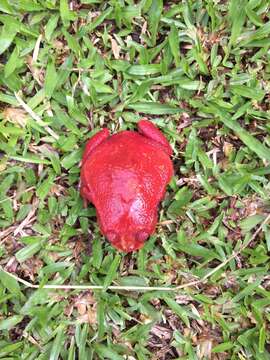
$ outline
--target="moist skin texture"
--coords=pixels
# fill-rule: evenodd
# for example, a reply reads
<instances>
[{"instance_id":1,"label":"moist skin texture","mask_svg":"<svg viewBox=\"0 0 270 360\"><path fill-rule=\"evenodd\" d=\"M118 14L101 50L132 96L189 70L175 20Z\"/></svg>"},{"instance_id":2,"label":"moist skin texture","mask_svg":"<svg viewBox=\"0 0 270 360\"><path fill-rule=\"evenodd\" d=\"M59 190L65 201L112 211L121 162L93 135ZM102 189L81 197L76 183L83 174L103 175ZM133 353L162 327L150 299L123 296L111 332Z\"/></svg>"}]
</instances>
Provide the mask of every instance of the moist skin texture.
<instances>
[{"instance_id":1,"label":"moist skin texture","mask_svg":"<svg viewBox=\"0 0 270 360\"><path fill-rule=\"evenodd\" d=\"M95 135L87 142L83 156L81 172L81 196L95 205L98 220L102 234L120 251L128 252L136 250L142 247L145 241L155 230L157 219L158 205L165 193L166 187L173 174L173 166L170 158L172 150L165 136L149 121L141 120L138 124L139 132L131 131L123 131L110 136L108 129L103 129Z\"/></svg>"}]
</instances>

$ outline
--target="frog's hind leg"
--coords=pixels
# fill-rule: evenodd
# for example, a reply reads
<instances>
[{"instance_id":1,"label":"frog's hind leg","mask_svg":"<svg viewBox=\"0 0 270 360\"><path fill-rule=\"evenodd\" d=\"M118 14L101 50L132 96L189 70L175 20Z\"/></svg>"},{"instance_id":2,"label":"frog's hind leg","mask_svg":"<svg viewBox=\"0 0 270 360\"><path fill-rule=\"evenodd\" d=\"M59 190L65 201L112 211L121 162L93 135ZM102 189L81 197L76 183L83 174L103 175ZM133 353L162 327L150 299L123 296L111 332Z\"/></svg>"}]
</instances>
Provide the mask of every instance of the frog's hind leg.
<instances>
[{"instance_id":1,"label":"frog's hind leg","mask_svg":"<svg viewBox=\"0 0 270 360\"><path fill-rule=\"evenodd\" d=\"M170 156L172 155L172 149L168 141L161 131L159 131L157 127L151 122L145 119L143 119L138 122L138 129L141 134L146 137L158 143L163 146L165 152Z\"/></svg>"},{"instance_id":2,"label":"frog's hind leg","mask_svg":"<svg viewBox=\"0 0 270 360\"><path fill-rule=\"evenodd\" d=\"M86 144L85 149L83 154L82 163L83 164L86 160L93 149L103 142L104 140L110 136L110 133L108 129L106 128L103 129L90 138Z\"/></svg>"},{"instance_id":3,"label":"frog's hind leg","mask_svg":"<svg viewBox=\"0 0 270 360\"><path fill-rule=\"evenodd\" d=\"M83 199L83 204L85 208L88 206L88 203L92 202L92 198L91 193L89 190L86 186L81 186L80 191L81 196Z\"/></svg>"},{"instance_id":4,"label":"frog's hind leg","mask_svg":"<svg viewBox=\"0 0 270 360\"><path fill-rule=\"evenodd\" d=\"M87 182L85 176L85 166L87 166L85 163L92 151L107 138L110 136L109 129L105 128L100 131L90 138L86 144L83 155L82 161L81 178L81 182L80 193L84 201L84 206L86 207L88 202L92 202L92 195L90 189L86 184Z\"/></svg>"}]
</instances>

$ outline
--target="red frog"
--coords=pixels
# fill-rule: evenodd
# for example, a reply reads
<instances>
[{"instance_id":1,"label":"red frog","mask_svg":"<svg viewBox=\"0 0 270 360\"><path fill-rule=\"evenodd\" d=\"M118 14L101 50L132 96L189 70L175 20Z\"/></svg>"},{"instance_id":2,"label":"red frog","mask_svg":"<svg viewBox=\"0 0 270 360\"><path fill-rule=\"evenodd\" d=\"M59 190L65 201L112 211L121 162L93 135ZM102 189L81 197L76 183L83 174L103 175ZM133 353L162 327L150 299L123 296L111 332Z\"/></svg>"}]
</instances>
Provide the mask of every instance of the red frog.
<instances>
[{"instance_id":1,"label":"red frog","mask_svg":"<svg viewBox=\"0 0 270 360\"><path fill-rule=\"evenodd\" d=\"M165 137L154 124L147 120L143 119L138 122L138 131L122 131L111 136L107 127L100 131L87 142L83 156L81 172L81 196L95 205L101 231L115 248L121 251L128 252L136 250L142 247L145 241L156 229L158 204L164 197L166 186L171 180L173 173L173 166L170 158L172 151L170 144Z\"/></svg>"}]
</instances>

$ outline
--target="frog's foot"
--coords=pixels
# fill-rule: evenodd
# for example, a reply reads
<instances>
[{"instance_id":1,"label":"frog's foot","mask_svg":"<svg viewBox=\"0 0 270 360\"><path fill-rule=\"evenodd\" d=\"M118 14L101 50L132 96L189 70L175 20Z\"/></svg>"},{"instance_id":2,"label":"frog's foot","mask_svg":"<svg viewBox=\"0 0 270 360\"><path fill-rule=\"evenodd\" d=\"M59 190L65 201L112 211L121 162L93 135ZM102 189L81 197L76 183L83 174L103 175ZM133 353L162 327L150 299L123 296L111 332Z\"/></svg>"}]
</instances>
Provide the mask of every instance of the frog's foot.
<instances>
[{"instance_id":1,"label":"frog's foot","mask_svg":"<svg viewBox=\"0 0 270 360\"><path fill-rule=\"evenodd\" d=\"M83 204L85 208L86 206L87 208L88 202L92 202L91 192L90 191L87 187L83 185L82 187L81 185L80 192L81 196L83 199Z\"/></svg>"},{"instance_id":2,"label":"frog's foot","mask_svg":"<svg viewBox=\"0 0 270 360\"><path fill-rule=\"evenodd\" d=\"M138 129L141 134L146 137L158 143L163 146L164 151L170 156L172 155L172 149L168 141L161 131L159 131L157 127L151 122L145 119L143 119L138 122Z\"/></svg>"}]
</instances>

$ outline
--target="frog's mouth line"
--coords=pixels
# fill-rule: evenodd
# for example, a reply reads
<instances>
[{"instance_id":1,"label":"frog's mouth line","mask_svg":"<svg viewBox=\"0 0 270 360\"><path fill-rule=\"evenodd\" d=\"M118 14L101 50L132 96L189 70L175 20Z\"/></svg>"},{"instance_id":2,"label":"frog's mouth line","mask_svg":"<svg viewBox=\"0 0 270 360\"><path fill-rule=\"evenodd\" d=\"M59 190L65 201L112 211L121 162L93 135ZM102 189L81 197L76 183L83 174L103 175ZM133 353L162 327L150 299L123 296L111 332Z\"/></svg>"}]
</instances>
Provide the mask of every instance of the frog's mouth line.
<instances>
[{"instance_id":1,"label":"frog's mouth line","mask_svg":"<svg viewBox=\"0 0 270 360\"><path fill-rule=\"evenodd\" d=\"M118 234L116 232L112 231L106 233L105 236L111 243L114 246L120 251L129 252L140 249L142 247L149 236L149 233L143 230L141 230L134 233Z\"/></svg>"}]
</instances>

